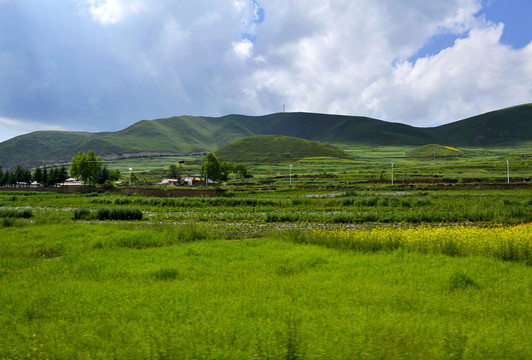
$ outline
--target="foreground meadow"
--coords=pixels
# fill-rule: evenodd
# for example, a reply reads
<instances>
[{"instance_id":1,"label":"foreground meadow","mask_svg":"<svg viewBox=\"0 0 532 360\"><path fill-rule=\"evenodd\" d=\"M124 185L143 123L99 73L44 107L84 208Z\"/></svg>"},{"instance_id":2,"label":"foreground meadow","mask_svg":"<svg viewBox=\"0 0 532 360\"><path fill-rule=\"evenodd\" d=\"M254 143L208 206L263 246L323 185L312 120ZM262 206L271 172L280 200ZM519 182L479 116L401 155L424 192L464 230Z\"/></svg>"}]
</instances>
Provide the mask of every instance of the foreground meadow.
<instances>
[{"instance_id":1,"label":"foreground meadow","mask_svg":"<svg viewBox=\"0 0 532 360\"><path fill-rule=\"evenodd\" d=\"M111 195L1 194L0 199L0 344L0 358L15 359L116 358L120 359L151 358L188 359L251 358L320 359L326 358L393 359L527 359L532 353L532 303L530 194L516 190L505 192L466 192L461 196L435 192L391 194L383 192L332 194L305 194L297 191L266 194L245 194L213 199L155 199ZM98 220L100 209L129 209L133 206L142 211L143 219L134 221ZM352 220L364 213L385 214L371 222L357 223ZM453 199L455 212L448 212L455 222L428 221L451 209ZM425 221L414 221L412 210L425 209ZM391 214L398 214L399 222L381 221ZM474 205L480 200L490 211Z\"/></svg>"}]
</instances>

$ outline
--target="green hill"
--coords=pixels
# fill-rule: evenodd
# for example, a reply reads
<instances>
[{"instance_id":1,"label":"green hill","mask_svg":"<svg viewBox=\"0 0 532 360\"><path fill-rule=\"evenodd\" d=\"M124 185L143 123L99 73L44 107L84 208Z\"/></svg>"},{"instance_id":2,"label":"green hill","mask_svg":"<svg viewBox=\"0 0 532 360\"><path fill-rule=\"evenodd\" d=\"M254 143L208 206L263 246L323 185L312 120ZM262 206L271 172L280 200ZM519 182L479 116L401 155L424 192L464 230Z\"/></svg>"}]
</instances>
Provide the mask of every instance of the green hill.
<instances>
[{"instance_id":1,"label":"green hill","mask_svg":"<svg viewBox=\"0 0 532 360\"><path fill-rule=\"evenodd\" d=\"M352 158L352 156L339 148L330 145L308 140L285 136L277 135L260 135L239 140L216 151L216 155L220 160L237 163L281 163L300 160L309 157L323 157L346 158Z\"/></svg>"},{"instance_id":2,"label":"green hill","mask_svg":"<svg viewBox=\"0 0 532 360\"><path fill-rule=\"evenodd\" d=\"M437 127L433 129L438 135L440 139L439 143L453 144L451 146L492 146L515 145L521 143L532 142L532 104L526 104L491 112Z\"/></svg>"},{"instance_id":3,"label":"green hill","mask_svg":"<svg viewBox=\"0 0 532 360\"><path fill-rule=\"evenodd\" d=\"M462 156L462 151L458 149L446 146L439 145L435 144L428 144L423 146L406 152L405 155L410 158L433 159L434 157L441 158L456 158Z\"/></svg>"},{"instance_id":4,"label":"green hill","mask_svg":"<svg viewBox=\"0 0 532 360\"><path fill-rule=\"evenodd\" d=\"M69 161L79 151L94 150L97 154L105 157L120 156L133 153L185 153L213 151L238 140L257 135L277 135L288 136L340 146L363 144L381 145L420 146L429 143L447 144L453 147L468 146L498 146L517 145L521 143L532 143L532 103L492 112L433 128L418 128L402 124L382 121L365 117L333 115L309 113L279 113L261 116L229 115L217 118L211 117L184 116L153 120L140 121L120 131L103 133L41 131L19 136L0 143L0 165L12 169L18 164L27 167L39 166Z\"/></svg>"}]
</instances>

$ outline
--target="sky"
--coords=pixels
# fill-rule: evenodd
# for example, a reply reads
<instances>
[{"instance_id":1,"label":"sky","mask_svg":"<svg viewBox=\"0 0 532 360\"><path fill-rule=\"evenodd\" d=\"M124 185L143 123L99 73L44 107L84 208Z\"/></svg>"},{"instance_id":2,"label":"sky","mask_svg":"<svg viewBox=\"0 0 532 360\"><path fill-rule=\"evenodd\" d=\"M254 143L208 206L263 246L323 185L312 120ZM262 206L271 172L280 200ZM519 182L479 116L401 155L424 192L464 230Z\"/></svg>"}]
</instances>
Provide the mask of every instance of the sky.
<instances>
[{"instance_id":1,"label":"sky","mask_svg":"<svg viewBox=\"0 0 532 360\"><path fill-rule=\"evenodd\" d=\"M284 104L287 112L300 111L365 116L422 127L436 126L506 107L532 102L532 23L527 18L532 12L532 0L455 0L437 1L415 0L213 0L178 1L172 0L0 0L0 142L35 130L118 131L140 120L183 115L220 116L229 114L260 115L281 112Z\"/></svg>"}]
</instances>

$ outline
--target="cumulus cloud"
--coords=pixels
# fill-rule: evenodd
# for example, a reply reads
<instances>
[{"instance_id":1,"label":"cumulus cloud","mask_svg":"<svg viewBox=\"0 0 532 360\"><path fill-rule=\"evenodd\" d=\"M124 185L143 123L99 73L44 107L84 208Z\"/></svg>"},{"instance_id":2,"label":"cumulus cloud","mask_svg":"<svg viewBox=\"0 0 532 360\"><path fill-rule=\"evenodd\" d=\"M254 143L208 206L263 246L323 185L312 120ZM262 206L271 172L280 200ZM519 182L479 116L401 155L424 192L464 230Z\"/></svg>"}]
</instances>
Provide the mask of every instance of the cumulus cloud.
<instances>
[{"instance_id":1,"label":"cumulus cloud","mask_svg":"<svg viewBox=\"0 0 532 360\"><path fill-rule=\"evenodd\" d=\"M64 131L65 128L55 125L46 123L42 123L30 121L24 121L0 117L0 141L1 141L21 135L27 133L40 130L53 130Z\"/></svg>"},{"instance_id":2,"label":"cumulus cloud","mask_svg":"<svg viewBox=\"0 0 532 360\"><path fill-rule=\"evenodd\" d=\"M95 20L105 25L110 24L114 24L122 21L125 16L131 13L139 13L142 9L142 4L140 1L122 0L86 0L85 6Z\"/></svg>"},{"instance_id":3,"label":"cumulus cloud","mask_svg":"<svg viewBox=\"0 0 532 360\"><path fill-rule=\"evenodd\" d=\"M375 116L387 120L423 126L445 123L502 107L530 101L532 79L527 71L531 62L528 48L517 50L501 44L500 39L504 27L475 16L481 8L479 1L457 1L442 2L411 1L407 4L393 1L332 1L306 12L301 25L282 19L305 9L276 3L278 23L266 24L260 30L275 35L275 29L266 29L269 25L278 28L279 47L273 48L256 47L256 52L265 51L268 67L256 70L243 82L249 102L255 101L255 106L266 112L272 104L265 102L264 98L282 98L292 110L311 111ZM433 37L443 33L456 34L458 38L452 47L414 61L407 60ZM281 35L286 32L296 32L297 36L286 39Z\"/></svg>"},{"instance_id":4,"label":"cumulus cloud","mask_svg":"<svg viewBox=\"0 0 532 360\"><path fill-rule=\"evenodd\" d=\"M425 126L453 121L483 112L530 101L532 90L532 43L520 50L501 43L504 24L492 23L479 13L484 3L479 0L426 1L422 0L326 0L319 2L300 0L204 0L192 2L161 0L76 0L43 2L39 0L0 0L0 118L21 119L63 128L94 131L117 130L139 120L185 114L217 116L233 113L256 115L280 111L284 103L289 111L308 111L372 116L386 120ZM448 47L419 58L420 49L442 34L457 39ZM0 141L6 138L2 130Z\"/></svg>"},{"instance_id":5,"label":"cumulus cloud","mask_svg":"<svg viewBox=\"0 0 532 360\"><path fill-rule=\"evenodd\" d=\"M238 42L234 43L233 44L233 50L239 59L245 60L249 58L252 54L253 47L253 43L249 40L248 39L244 39Z\"/></svg>"}]
</instances>

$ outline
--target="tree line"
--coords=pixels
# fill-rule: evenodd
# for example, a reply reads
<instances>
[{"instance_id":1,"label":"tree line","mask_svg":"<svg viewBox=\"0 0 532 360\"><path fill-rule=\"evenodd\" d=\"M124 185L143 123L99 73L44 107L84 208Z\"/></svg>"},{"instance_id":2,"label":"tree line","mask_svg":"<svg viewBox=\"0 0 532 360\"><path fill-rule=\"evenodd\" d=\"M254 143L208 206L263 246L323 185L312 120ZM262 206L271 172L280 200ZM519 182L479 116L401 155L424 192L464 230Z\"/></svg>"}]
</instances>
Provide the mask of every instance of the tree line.
<instances>
[{"instance_id":1,"label":"tree line","mask_svg":"<svg viewBox=\"0 0 532 360\"><path fill-rule=\"evenodd\" d=\"M5 173L0 165L0 186L16 186L20 184L30 184L35 182L43 186L53 186L57 184L62 183L68 178L68 173L65 167L47 169L47 167L38 167L32 173L29 169L24 169L19 165L14 172L10 172L6 169Z\"/></svg>"},{"instance_id":2,"label":"tree line","mask_svg":"<svg viewBox=\"0 0 532 360\"><path fill-rule=\"evenodd\" d=\"M103 163L102 156L96 156L93 150L89 150L86 154L81 151L74 157L72 158L69 171L64 167L47 169L47 167L37 167L32 174L30 170L21 168L19 164L14 172L3 171L0 165L0 186L15 186L18 184L29 184L35 182L45 187L63 183L69 176L80 179L87 184L112 184L120 178L120 170L109 170ZM232 172L239 178L244 178L251 177L243 164L235 164L219 161L214 153L208 153L202 165L202 175L207 177L215 181L227 181ZM181 175L183 170L183 166L170 165L168 175L181 180Z\"/></svg>"},{"instance_id":3,"label":"tree line","mask_svg":"<svg viewBox=\"0 0 532 360\"><path fill-rule=\"evenodd\" d=\"M0 166L0 186L7 186L28 185L35 182L44 187L53 186L64 182L68 179L69 175L80 179L86 183L95 184L104 184L111 181L117 181L120 176L120 170L110 170L104 165L101 157L96 157L94 151L90 150L87 154L80 152L72 159L71 165L69 171L63 166L55 168L37 167L33 172L18 165L15 171L2 171L2 166Z\"/></svg>"}]
</instances>

